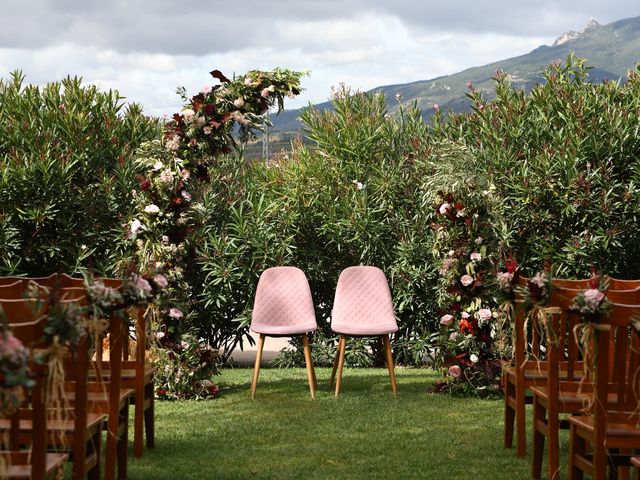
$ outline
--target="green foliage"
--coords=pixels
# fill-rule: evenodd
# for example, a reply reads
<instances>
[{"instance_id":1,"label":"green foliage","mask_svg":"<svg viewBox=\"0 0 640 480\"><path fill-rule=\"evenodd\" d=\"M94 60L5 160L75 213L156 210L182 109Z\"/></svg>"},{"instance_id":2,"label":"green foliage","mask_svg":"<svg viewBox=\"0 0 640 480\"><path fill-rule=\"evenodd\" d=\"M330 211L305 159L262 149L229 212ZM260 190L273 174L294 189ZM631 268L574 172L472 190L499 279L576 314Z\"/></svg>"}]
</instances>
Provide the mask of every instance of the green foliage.
<instances>
[{"instance_id":1,"label":"green foliage","mask_svg":"<svg viewBox=\"0 0 640 480\"><path fill-rule=\"evenodd\" d=\"M567 269L569 275L586 277L593 263L604 273L627 278L640 276L638 220L640 213L640 191L638 187L640 167L640 138L638 134L640 119L640 80L637 70L630 73L628 82L621 86L614 82L589 83L585 62L570 56L565 63L555 61L545 72L546 83L535 87L529 95L512 87L507 76L499 71L495 77L497 98L487 104L478 91L469 94L474 102L474 114L458 116L436 128L435 135L464 143L475 160L468 166L479 175L486 175L496 187L504 213L503 243L512 249L528 274L535 272L546 258Z\"/></svg>"},{"instance_id":2,"label":"green foliage","mask_svg":"<svg viewBox=\"0 0 640 480\"><path fill-rule=\"evenodd\" d=\"M143 116L137 105L125 105L116 91L101 92L94 86L83 86L77 77L39 87L24 84L24 76L16 71L9 80L0 83L0 274L25 273L38 276L57 271L76 272L84 267L91 267L103 272L112 272L108 260L114 240L122 229L120 224L129 208L128 194L135 182L133 174L132 155L138 144L159 134L156 123Z\"/></svg>"}]
</instances>

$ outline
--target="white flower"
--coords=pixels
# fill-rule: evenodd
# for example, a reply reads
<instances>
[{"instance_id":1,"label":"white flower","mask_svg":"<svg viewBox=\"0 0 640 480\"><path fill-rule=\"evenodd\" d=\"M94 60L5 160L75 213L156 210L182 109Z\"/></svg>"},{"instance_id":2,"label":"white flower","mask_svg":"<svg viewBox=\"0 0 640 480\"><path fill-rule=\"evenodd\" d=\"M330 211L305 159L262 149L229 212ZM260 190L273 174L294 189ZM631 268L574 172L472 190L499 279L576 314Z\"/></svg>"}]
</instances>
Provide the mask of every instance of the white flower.
<instances>
[{"instance_id":1,"label":"white flower","mask_svg":"<svg viewBox=\"0 0 640 480\"><path fill-rule=\"evenodd\" d=\"M457 211L456 216L459 217L463 217L465 216L465 212L464 209L460 209L462 210Z\"/></svg>"},{"instance_id":2,"label":"white flower","mask_svg":"<svg viewBox=\"0 0 640 480\"><path fill-rule=\"evenodd\" d=\"M461 317L466 320L468 320L471 316L468 312L464 311L463 313L462 311Z\"/></svg>"},{"instance_id":3,"label":"white flower","mask_svg":"<svg viewBox=\"0 0 640 480\"><path fill-rule=\"evenodd\" d=\"M163 235L162 238L162 243L167 244L169 243L169 237L167 235Z\"/></svg>"},{"instance_id":4,"label":"white flower","mask_svg":"<svg viewBox=\"0 0 640 480\"><path fill-rule=\"evenodd\" d=\"M482 258L481 254L477 252L473 252L472 254L471 252L470 258L472 261L476 261L478 262L482 260Z\"/></svg>"},{"instance_id":5,"label":"white flower","mask_svg":"<svg viewBox=\"0 0 640 480\"><path fill-rule=\"evenodd\" d=\"M181 196L188 202L191 201L192 197L191 194L184 190L181 192Z\"/></svg>"},{"instance_id":6,"label":"white flower","mask_svg":"<svg viewBox=\"0 0 640 480\"><path fill-rule=\"evenodd\" d=\"M271 91L267 88L264 88L261 92L261 97L266 98L269 96L270 92Z\"/></svg>"},{"instance_id":7,"label":"white flower","mask_svg":"<svg viewBox=\"0 0 640 480\"><path fill-rule=\"evenodd\" d=\"M442 204L439 209L439 213L443 215L447 213L451 208L451 206L450 204L445 202L445 203Z\"/></svg>"},{"instance_id":8,"label":"white flower","mask_svg":"<svg viewBox=\"0 0 640 480\"><path fill-rule=\"evenodd\" d=\"M479 359L477 355L475 354L471 354L469 358L472 363L477 363Z\"/></svg>"},{"instance_id":9,"label":"white flower","mask_svg":"<svg viewBox=\"0 0 640 480\"><path fill-rule=\"evenodd\" d=\"M202 87L201 92L201 93L206 94L210 93L212 90L212 86L210 85L206 85Z\"/></svg>"},{"instance_id":10,"label":"white flower","mask_svg":"<svg viewBox=\"0 0 640 480\"><path fill-rule=\"evenodd\" d=\"M195 111L192 109L186 109L182 111L182 114L186 123L190 123L193 119L195 115Z\"/></svg>"},{"instance_id":11,"label":"white flower","mask_svg":"<svg viewBox=\"0 0 640 480\"><path fill-rule=\"evenodd\" d=\"M244 85L249 86L251 86L253 83L250 77L246 77L244 81Z\"/></svg>"},{"instance_id":12,"label":"white flower","mask_svg":"<svg viewBox=\"0 0 640 480\"><path fill-rule=\"evenodd\" d=\"M212 131L212 128L208 126L205 126L203 129L203 133L206 135L211 135Z\"/></svg>"},{"instance_id":13,"label":"white flower","mask_svg":"<svg viewBox=\"0 0 640 480\"><path fill-rule=\"evenodd\" d=\"M142 224L138 219L134 219L131 223L130 226L130 230L131 234L134 234L141 228Z\"/></svg>"},{"instance_id":14,"label":"white flower","mask_svg":"<svg viewBox=\"0 0 640 480\"><path fill-rule=\"evenodd\" d=\"M180 146L180 137L176 135L175 135L170 138L170 139L166 141L165 146L166 149L170 151L174 151L174 152L178 150Z\"/></svg>"},{"instance_id":15,"label":"white flower","mask_svg":"<svg viewBox=\"0 0 640 480\"><path fill-rule=\"evenodd\" d=\"M455 254L455 250L449 250L448 255L448 256L453 257Z\"/></svg>"},{"instance_id":16,"label":"white flower","mask_svg":"<svg viewBox=\"0 0 640 480\"><path fill-rule=\"evenodd\" d=\"M483 242L483 238L479 236L479 237L476 238L475 242L478 246L479 245Z\"/></svg>"},{"instance_id":17,"label":"white flower","mask_svg":"<svg viewBox=\"0 0 640 480\"><path fill-rule=\"evenodd\" d=\"M164 332L161 331L156 333L156 337L159 341L160 340L166 336L165 332Z\"/></svg>"},{"instance_id":18,"label":"white flower","mask_svg":"<svg viewBox=\"0 0 640 480\"><path fill-rule=\"evenodd\" d=\"M159 180L163 183L169 183L173 181L173 172L169 169L165 169L160 173Z\"/></svg>"},{"instance_id":19,"label":"white flower","mask_svg":"<svg viewBox=\"0 0 640 480\"><path fill-rule=\"evenodd\" d=\"M352 182L355 186L356 185L357 190L361 190L365 188L365 185L359 181L358 181L354 179Z\"/></svg>"},{"instance_id":20,"label":"white flower","mask_svg":"<svg viewBox=\"0 0 640 480\"><path fill-rule=\"evenodd\" d=\"M164 163L163 165L162 161L157 161L153 166L153 170L156 171L162 169L164 167Z\"/></svg>"},{"instance_id":21,"label":"white flower","mask_svg":"<svg viewBox=\"0 0 640 480\"><path fill-rule=\"evenodd\" d=\"M471 285L474 281L473 277L467 274L464 274L460 279L461 283L466 287Z\"/></svg>"},{"instance_id":22,"label":"white flower","mask_svg":"<svg viewBox=\"0 0 640 480\"><path fill-rule=\"evenodd\" d=\"M160 210L158 206L154 204L149 204L151 205L147 205L144 209L145 213L151 214L155 214L159 213Z\"/></svg>"},{"instance_id":23,"label":"white flower","mask_svg":"<svg viewBox=\"0 0 640 480\"><path fill-rule=\"evenodd\" d=\"M498 284L501 289L505 291L510 291L511 289L511 283L513 279L513 274L512 274L508 272L498 272L497 274L497 278Z\"/></svg>"},{"instance_id":24,"label":"white flower","mask_svg":"<svg viewBox=\"0 0 640 480\"><path fill-rule=\"evenodd\" d=\"M243 107L245 102L244 103L244 99L241 97L240 97L233 101L235 107L238 108L238 109Z\"/></svg>"}]
</instances>

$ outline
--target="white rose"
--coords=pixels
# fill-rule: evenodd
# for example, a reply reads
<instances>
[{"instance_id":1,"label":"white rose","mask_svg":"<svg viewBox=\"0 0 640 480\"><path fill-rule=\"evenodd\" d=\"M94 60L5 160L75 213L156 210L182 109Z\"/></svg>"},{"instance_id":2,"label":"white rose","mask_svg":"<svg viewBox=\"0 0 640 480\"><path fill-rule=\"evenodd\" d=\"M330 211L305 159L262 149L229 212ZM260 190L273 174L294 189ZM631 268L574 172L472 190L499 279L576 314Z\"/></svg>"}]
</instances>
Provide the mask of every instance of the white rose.
<instances>
[{"instance_id":1,"label":"white rose","mask_svg":"<svg viewBox=\"0 0 640 480\"><path fill-rule=\"evenodd\" d=\"M477 355L475 354L471 354L469 358L472 363L477 363L479 359Z\"/></svg>"},{"instance_id":2,"label":"white rose","mask_svg":"<svg viewBox=\"0 0 640 480\"><path fill-rule=\"evenodd\" d=\"M154 204L149 204L151 205L147 205L144 209L145 213L151 214L155 214L159 213L160 210L158 206Z\"/></svg>"}]
</instances>

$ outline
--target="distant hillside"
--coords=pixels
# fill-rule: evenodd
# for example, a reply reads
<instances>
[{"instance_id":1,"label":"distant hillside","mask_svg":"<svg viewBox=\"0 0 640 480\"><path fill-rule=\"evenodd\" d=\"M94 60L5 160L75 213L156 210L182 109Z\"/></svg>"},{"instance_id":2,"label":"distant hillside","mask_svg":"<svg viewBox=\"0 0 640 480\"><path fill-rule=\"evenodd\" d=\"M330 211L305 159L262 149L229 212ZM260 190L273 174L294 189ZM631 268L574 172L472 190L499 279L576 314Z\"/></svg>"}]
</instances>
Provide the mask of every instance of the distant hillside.
<instances>
[{"instance_id":1,"label":"distant hillside","mask_svg":"<svg viewBox=\"0 0 640 480\"><path fill-rule=\"evenodd\" d=\"M439 105L440 109L461 112L469 109L468 99L464 96L467 90L466 84L470 81L476 89L483 91L486 99L493 97L493 83L491 79L497 69L508 73L514 86L529 89L542 80L540 74L549 63L557 59L563 59L573 51L577 57L587 58L589 66L595 67L590 71L590 79L597 82L607 79L625 79L627 73L640 59L640 16L618 21L602 26L592 19L582 32L568 32L560 36L552 46L543 45L527 54L482 66L470 68L456 74L404 84L383 86L375 88L371 92L384 92L389 100L390 110L398 106L395 96L399 92L402 104L416 101L427 119L434 113L434 105ZM274 124L272 132L277 135L282 145L283 139L295 136L303 126L299 120L300 110L289 110L271 118ZM327 102L313 106L320 109L331 108L331 104ZM280 150L272 147L271 152Z\"/></svg>"}]
</instances>

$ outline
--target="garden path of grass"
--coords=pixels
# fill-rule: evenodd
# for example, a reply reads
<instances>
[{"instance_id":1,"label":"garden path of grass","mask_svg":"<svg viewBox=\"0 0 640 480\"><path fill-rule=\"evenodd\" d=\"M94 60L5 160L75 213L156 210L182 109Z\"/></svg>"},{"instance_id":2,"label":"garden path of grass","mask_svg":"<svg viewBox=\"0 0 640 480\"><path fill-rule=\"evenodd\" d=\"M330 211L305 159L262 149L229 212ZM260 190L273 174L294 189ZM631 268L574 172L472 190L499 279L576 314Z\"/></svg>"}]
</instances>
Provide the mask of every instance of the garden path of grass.
<instances>
[{"instance_id":1,"label":"garden path of grass","mask_svg":"<svg viewBox=\"0 0 640 480\"><path fill-rule=\"evenodd\" d=\"M503 416L503 401L460 398L425 393L438 374L430 370L397 368L399 396L392 398L386 369L345 369L341 396L337 400L328 389L329 369L317 369L319 388L315 400L310 400L304 369L262 369L255 401L249 399L251 369L225 370L218 380L222 390L222 397L214 401L157 402L157 448L145 451L143 459L129 458L130 479L482 479L530 479L530 466L527 459L520 459L502 446Z\"/></svg>"}]
</instances>

